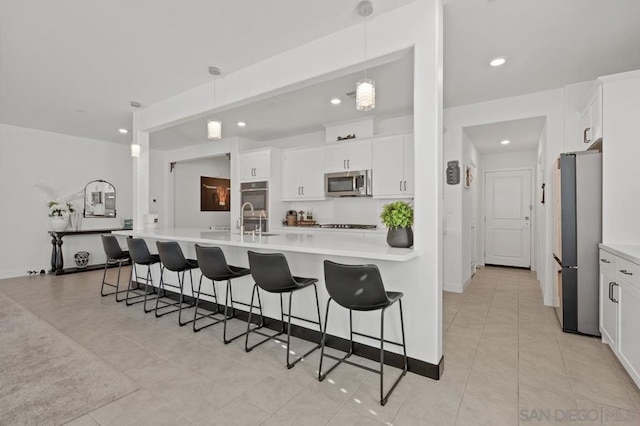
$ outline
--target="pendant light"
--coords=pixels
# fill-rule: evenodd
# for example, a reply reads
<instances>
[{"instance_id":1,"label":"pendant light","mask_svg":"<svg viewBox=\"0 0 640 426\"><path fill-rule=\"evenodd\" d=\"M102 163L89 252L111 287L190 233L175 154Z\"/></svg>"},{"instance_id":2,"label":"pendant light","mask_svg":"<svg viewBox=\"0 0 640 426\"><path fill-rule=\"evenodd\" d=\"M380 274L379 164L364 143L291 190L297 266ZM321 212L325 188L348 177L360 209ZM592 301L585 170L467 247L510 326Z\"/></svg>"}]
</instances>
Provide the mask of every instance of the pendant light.
<instances>
[{"instance_id":1,"label":"pendant light","mask_svg":"<svg viewBox=\"0 0 640 426\"><path fill-rule=\"evenodd\" d=\"M375 108L375 81L367 77L366 60L367 62L367 17L373 13L373 5L371 1L366 0L360 2L357 7L358 14L364 17L364 56L365 66L364 77L357 82L356 89L356 109L362 111L369 111Z\"/></svg>"},{"instance_id":2,"label":"pendant light","mask_svg":"<svg viewBox=\"0 0 640 426\"><path fill-rule=\"evenodd\" d=\"M222 137L222 121L213 117L207 121L207 135L208 139L213 140L220 140ZM220 69L212 66L208 68L209 73L213 76L213 106L215 110L215 77L220 75Z\"/></svg>"}]
</instances>

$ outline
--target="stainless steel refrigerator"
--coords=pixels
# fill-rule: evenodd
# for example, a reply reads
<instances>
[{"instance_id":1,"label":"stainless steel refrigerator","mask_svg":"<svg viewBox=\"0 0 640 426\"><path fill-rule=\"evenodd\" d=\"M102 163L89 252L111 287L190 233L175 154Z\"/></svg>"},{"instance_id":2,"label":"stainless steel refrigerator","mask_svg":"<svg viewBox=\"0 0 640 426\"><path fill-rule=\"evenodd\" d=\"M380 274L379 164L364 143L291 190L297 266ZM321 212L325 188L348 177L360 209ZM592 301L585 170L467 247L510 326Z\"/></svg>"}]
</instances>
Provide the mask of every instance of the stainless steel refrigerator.
<instances>
[{"instance_id":1,"label":"stainless steel refrigerator","mask_svg":"<svg viewBox=\"0 0 640 426\"><path fill-rule=\"evenodd\" d=\"M556 178L556 200L557 240L554 257L558 265L557 269L559 305L556 309L563 331L599 336L599 276L598 245L601 241L602 229L602 154L595 151L578 152L561 154L557 163Z\"/></svg>"}]
</instances>

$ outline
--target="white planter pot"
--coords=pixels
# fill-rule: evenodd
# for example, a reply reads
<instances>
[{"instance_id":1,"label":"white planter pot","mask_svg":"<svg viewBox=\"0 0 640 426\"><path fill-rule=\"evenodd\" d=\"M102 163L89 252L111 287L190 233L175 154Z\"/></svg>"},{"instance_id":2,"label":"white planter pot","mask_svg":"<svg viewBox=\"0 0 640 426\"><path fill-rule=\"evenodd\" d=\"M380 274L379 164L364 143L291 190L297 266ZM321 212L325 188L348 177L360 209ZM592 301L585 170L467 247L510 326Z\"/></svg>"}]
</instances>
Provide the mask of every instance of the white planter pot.
<instances>
[{"instance_id":1,"label":"white planter pot","mask_svg":"<svg viewBox=\"0 0 640 426\"><path fill-rule=\"evenodd\" d=\"M50 224L51 229L56 232L60 232L64 231L67 227L69 223L69 219L57 216L53 216L55 217L51 217Z\"/></svg>"}]
</instances>

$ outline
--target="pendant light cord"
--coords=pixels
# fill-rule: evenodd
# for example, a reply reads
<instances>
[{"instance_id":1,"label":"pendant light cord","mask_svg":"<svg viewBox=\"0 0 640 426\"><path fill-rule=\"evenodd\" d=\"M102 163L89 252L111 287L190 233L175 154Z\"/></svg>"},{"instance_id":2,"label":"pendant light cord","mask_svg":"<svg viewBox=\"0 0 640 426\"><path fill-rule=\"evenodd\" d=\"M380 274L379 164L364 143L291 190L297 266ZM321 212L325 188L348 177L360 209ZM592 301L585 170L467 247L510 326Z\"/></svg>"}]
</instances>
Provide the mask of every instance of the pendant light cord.
<instances>
[{"instance_id":1,"label":"pendant light cord","mask_svg":"<svg viewBox=\"0 0 640 426\"><path fill-rule=\"evenodd\" d=\"M364 60L365 64L364 77L367 78L367 63L366 65L367 57L367 15L365 11L364 22Z\"/></svg>"}]
</instances>

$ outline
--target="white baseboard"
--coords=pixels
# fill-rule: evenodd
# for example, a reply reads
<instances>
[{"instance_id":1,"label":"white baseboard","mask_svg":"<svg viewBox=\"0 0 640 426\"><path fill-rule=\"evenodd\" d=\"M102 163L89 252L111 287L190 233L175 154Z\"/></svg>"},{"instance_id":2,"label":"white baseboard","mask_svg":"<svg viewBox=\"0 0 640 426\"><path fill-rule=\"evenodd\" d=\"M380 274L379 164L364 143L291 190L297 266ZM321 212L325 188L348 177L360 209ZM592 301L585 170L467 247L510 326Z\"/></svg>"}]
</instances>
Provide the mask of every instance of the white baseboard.
<instances>
[{"instance_id":1,"label":"white baseboard","mask_svg":"<svg viewBox=\"0 0 640 426\"><path fill-rule=\"evenodd\" d=\"M14 278L17 277L25 276L29 275L22 270L19 270L21 271L15 270L11 271L0 271L0 279Z\"/></svg>"},{"instance_id":2,"label":"white baseboard","mask_svg":"<svg viewBox=\"0 0 640 426\"><path fill-rule=\"evenodd\" d=\"M457 293L463 293L464 289L464 286L463 286L458 283L459 284L447 283L445 282L443 286L443 290L445 291Z\"/></svg>"}]
</instances>

